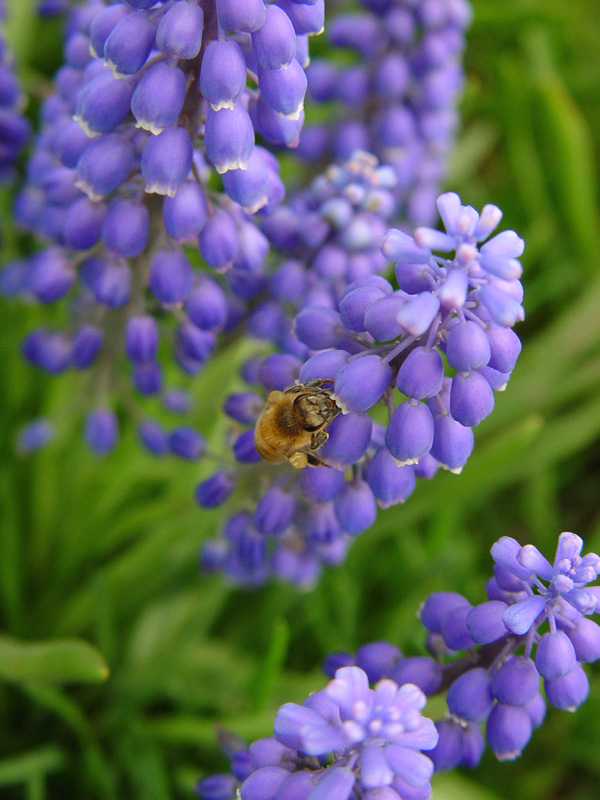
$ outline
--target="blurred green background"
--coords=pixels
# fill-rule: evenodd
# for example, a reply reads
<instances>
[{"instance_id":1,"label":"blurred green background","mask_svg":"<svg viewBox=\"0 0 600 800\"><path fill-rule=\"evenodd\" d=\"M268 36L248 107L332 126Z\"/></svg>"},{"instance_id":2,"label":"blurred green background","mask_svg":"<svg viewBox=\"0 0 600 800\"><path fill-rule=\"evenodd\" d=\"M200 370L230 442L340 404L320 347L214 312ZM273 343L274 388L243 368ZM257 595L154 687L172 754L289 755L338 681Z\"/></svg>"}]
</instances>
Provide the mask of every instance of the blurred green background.
<instances>
[{"instance_id":1,"label":"blurred green background","mask_svg":"<svg viewBox=\"0 0 600 800\"><path fill-rule=\"evenodd\" d=\"M595 0L475 0L466 58L468 81L463 103L464 125L447 185L476 207L492 201L505 211L503 227L513 227L525 238L524 273L526 320L518 329L525 348L506 392L497 396L496 411L476 431L476 449L461 477L445 474L420 484L406 505L380 514L377 526L357 539L345 567L327 572L317 588L304 594L277 584L253 593L228 588L217 578L200 578L196 567L198 544L217 530L220 513L199 511L192 498L194 484L210 467L151 460L139 451L130 428L117 451L101 462L86 452L75 407L80 386L72 377L46 378L24 365L17 354L24 332L48 315L48 310L3 302L0 344L0 612L0 797L39 800L50 798L160 800L191 798L194 782L205 773L227 767L215 745L215 720L248 738L270 734L274 710L282 701L299 701L325 683L318 667L326 653L386 637L411 654L424 652L416 611L427 592L439 589L462 591L474 603L484 600L484 584L491 571L490 546L501 534L534 543L551 557L559 531L572 530L584 537L587 550L600 551L600 298L598 186L600 130L600 4ZM591 697L575 715L553 710L518 761L500 764L488 752L476 772L457 772L434 779L434 800L598 800L600 780L600 668L590 668ZM8 29L27 85L33 87L58 64L60 41L58 24L36 20L27 2L14 0L15 17ZM197 427L218 441L218 400L236 385L240 348L222 352L194 385ZM14 456L15 429L36 415L54 413L60 415L60 441L28 459ZM2 194L4 259L26 243L10 229L10 196ZM433 716L441 709L436 700L428 709Z\"/></svg>"}]
</instances>

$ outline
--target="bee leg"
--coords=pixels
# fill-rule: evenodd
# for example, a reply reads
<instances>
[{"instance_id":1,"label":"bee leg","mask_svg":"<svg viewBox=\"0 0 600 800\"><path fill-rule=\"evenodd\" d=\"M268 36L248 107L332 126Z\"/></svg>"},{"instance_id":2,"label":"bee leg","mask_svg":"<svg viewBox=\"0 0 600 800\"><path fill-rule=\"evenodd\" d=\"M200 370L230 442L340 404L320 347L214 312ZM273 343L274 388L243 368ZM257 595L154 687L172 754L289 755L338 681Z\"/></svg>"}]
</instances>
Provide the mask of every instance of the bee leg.
<instances>
[{"instance_id":1,"label":"bee leg","mask_svg":"<svg viewBox=\"0 0 600 800\"><path fill-rule=\"evenodd\" d=\"M324 431L320 431L312 434L311 439L310 449L314 451L320 447L326 442L329 437L328 433Z\"/></svg>"},{"instance_id":2,"label":"bee leg","mask_svg":"<svg viewBox=\"0 0 600 800\"><path fill-rule=\"evenodd\" d=\"M308 452L307 454L308 464L314 467L323 466L321 467L331 468L330 465L323 461L318 455L313 452Z\"/></svg>"},{"instance_id":3,"label":"bee leg","mask_svg":"<svg viewBox=\"0 0 600 800\"><path fill-rule=\"evenodd\" d=\"M308 463L308 456L306 452L302 451L297 451L290 456L288 460L291 465L295 468L302 469L306 467Z\"/></svg>"}]
</instances>

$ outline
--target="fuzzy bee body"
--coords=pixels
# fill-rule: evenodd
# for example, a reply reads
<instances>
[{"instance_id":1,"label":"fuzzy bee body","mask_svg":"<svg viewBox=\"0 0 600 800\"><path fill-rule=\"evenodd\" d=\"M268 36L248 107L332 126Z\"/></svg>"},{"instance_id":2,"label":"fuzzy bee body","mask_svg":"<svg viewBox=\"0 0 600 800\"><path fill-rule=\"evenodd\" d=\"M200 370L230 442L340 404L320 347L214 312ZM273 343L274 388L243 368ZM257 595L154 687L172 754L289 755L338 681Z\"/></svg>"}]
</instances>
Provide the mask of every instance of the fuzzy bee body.
<instances>
[{"instance_id":1,"label":"fuzzy bee body","mask_svg":"<svg viewBox=\"0 0 600 800\"><path fill-rule=\"evenodd\" d=\"M332 396L331 390L322 388L322 384L332 382L326 379L315 379L303 384L293 386L283 391L272 391L268 396L265 407L257 422L255 430L255 444L257 451L262 458L271 462L280 462L287 459L294 467L301 469L310 464L314 466L323 465L323 461L315 453L325 442L329 436L325 428L341 411Z\"/></svg>"}]
</instances>

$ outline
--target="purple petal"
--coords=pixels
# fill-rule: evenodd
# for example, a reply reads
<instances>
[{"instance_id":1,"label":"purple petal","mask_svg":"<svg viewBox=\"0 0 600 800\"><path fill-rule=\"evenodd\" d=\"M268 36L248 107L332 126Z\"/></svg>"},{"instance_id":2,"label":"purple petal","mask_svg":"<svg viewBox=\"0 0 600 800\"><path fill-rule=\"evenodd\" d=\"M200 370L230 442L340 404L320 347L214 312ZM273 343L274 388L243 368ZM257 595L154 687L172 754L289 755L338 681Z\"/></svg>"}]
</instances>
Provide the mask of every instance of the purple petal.
<instances>
[{"instance_id":1,"label":"purple petal","mask_svg":"<svg viewBox=\"0 0 600 800\"><path fill-rule=\"evenodd\" d=\"M545 609L545 601L542 597L536 596L531 596L507 608L503 615L503 619L506 626L509 630L518 635L523 635L531 628L539 614Z\"/></svg>"}]
</instances>

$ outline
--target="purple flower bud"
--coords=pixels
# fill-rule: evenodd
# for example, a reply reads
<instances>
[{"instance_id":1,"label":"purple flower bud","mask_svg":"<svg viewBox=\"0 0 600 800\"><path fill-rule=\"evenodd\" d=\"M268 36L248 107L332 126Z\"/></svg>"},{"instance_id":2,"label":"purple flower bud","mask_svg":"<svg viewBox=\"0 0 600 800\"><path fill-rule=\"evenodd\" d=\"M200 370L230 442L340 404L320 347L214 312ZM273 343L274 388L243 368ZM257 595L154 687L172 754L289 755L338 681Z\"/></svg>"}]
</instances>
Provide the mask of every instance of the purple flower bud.
<instances>
[{"instance_id":1,"label":"purple flower bud","mask_svg":"<svg viewBox=\"0 0 600 800\"><path fill-rule=\"evenodd\" d=\"M76 173L72 170L65 167L57 167L48 171L44 176L41 182L41 187L44 192L46 202L53 205L60 206L70 205L80 196L75 184Z\"/></svg>"},{"instance_id":2,"label":"purple flower bud","mask_svg":"<svg viewBox=\"0 0 600 800\"><path fill-rule=\"evenodd\" d=\"M344 484L344 472L336 469L328 469L308 467L302 471L300 477L300 483L304 493L308 498L316 503L321 503L333 500L342 488Z\"/></svg>"},{"instance_id":3,"label":"purple flower bud","mask_svg":"<svg viewBox=\"0 0 600 800\"><path fill-rule=\"evenodd\" d=\"M193 241L203 227L207 217L206 202L202 188L194 181L186 181L179 188L172 197L166 196L163 202L163 221L167 234L178 243Z\"/></svg>"},{"instance_id":4,"label":"purple flower bud","mask_svg":"<svg viewBox=\"0 0 600 800\"><path fill-rule=\"evenodd\" d=\"M277 5L282 8L290 19L297 35L310 34L320 34L324 28L324 19L325 9L324 0L317 0L313 3L300 3L293 0L277 0Z\"/></svg>"},{"instance_id":5,"label":"purple flower bud","mask_svg":"<svg viewBox=\"0 0 600 800\"><path fill-rule=\"evenodd\" d=\"M104 52L105 42L116 25L122 18L131 12L131 7L124 3L117 3L100 9L94 16L90 24L90 49L96 57L101 58L104 56Z\"/></svg>"},{"instance_id":6,"label":"purple flower bud","mask_svg":"<svg viewBox=\"0 0 600 800\"><path fill-rule=\"evenodd\" d=\"M199 245L202 256L209 265L216 269L222 268L231 263L238 249L238 233L232 217L224 210L216 209L208 218L199 235Z\"/></svg>"},{"instance_id":7,"label":"purple flower bud","mask_svg":"<svg viewBox=\"0 0 600 800\"><path fill-rule=\"evenodd\" d=\"M125 181L134 164L134 147L129 141L125 141L117 134L109 134L97 139L92 140L82 154L77 164L77 169L79 176L77 186L93 200L97 200L113 191Z\"/></svg>"},{"instance_id":8,"label":"purple flower bud","mask_svg":"<svg viewBox=\"0 0 600 800\"><path fill-rule=\"evenodd\" d=\"M71 120L61 127L56 136L53 149L61 163L65 166L71 168L75 168L80 157L90 143L90 139L75 120Z\"/></svg>"},{"instance_id":9,"label":"purple flower bud","mask_svg":"<svg viewBox=\"0 0 600 800\"><path fill-rule=\"evenodd\" d=\"M71 357L71 345L65 337L60 334L40 329L29 334L23 343L22 350L24 356L30 363L51 374L57 374L63 371L70 365Z\"/></svg>"},{"instance_id":10,"label":"purple flower bud","mask_svg":"<svg viewBox=\"0 0 600 800\"><path fill-rule=\"evenodd\" d=\"M149 361L155 357L158 346L158 329L155 321L153 317L147 315L143 316L130 317L127 322L125 336L125 347L127 355L133 363L139 363Z\"/></svg>"},{"instance_id":11,"label":"purple flower bud","mask_svg":"<svg viewBox=\"0 0 600 800\"><path fill-rule=\"evenodd\" d=\"M580 664L576 663L573 669L564 676L553 679L548 679L544 680L544 687L548 701L554 706L563 710L574 711L584 702L588 695L589 691L589 682L586 674Z\"/></svg>"},{"instance_id":12,"label":"purple flower bud","mask_svg":"<svg viewBox=\"0 0 600 800\"><path fill-rule=\"evenodd\" d=\"M73 366L79 370L87 369L94 361L102 345L103 339L102 331L91 325L83 325L78 330L72 342L72 352L71 357Z\"/></svg>"},{"instance_id":13,"label":"purple flower bud","mask_svg":"<svg viewBox=\"0 0 600 800\"><path fill-rule=\"evenodd\" d=\"M363 481L357 480L347 484L334 498L335 514L342 528L348 533L356 535L370 527L375 521L377 514L377 509L374 496L368 484Z\"/></svg>"},{"instance_id":14,"label":"purple flower bud","mask_svg":"<svg viewBox=\"0 0 600 800\"><path fill-rule=\"evenodd\" d=\"M232 110L242 95L246 85L246 62L238 44L232 40L213 40L207 46L204 52L200 72L200 91L215 112L224 108ZM222 117L223 124L227 124L228 120L234 117Z\"/></svg>"},{"instance_id":15,"label":"purple flower bud","mask_svg":"<svg viewBox=\"0 0 600 800\"><path fill-rule=\"evenodd\" d=\"M479 297L489 312L493 321L499 325L506 327L512 327L517 321L523 321L525 317L525 313L523 308L519 301L511 297L496 286L489 284L479 289Z\"/></svg>"},{"instance_id":16,"label":"purple flower bud","mask_svg":"<svg viewBox=\"0 0 600 800\"><path fill-rule=\"evenodd\" d=\"M94 203L86 197L81 197L68 208L63 227L63 235L65 244L75 249L84 250L88 249L95 245L100 237L106 213L106 207L102 204Z\"/></svg>"},{"instance_id":17,"label":"purple flower bud","mask_svg":"<svg viewBox=\"0 0 600 800\"><path fill-rule=\"evenodd\" d=\"M181 250L169 250L163 249L156 252L150 265L149 278L149 287L159 301L166 305L176 304L184 301L192 288L194 277L193 270L187 258Z\"/></svg>"},{"instance_id":18,"label":"purple flower bud","mask_svg":"<svg viewBox=\"0 0 600 800\"><path fill-rule=\"evenodd\" d=\"M440 686L442 681L442 672L440 666L434 659L423 656L415 656L402 659L390 672L388 676L400 686L406 683L411 683L416 685L427 695L431 695L435 693Z\"/></svg>"},{"instance_id":19,"label":"purple flower bud","mask_svg":"<svg viewBox=\"0 0 600 800\"><path fill-rule=\"evenodd\" d=\"M235 483L230 474L224 471L219 471L197 486L195 494L198 504L204 508L211 508L219 506L227 500L235 488Z\"/></svg>"},{"instance_id":20,"label":"purple flower bud","mask_svg":"<svg viewBox=\"0 0 600 800\"><path fill-rule=\"evenodd\" d=\"M402 658L402 652L394 645L385 641L376 641L363 646L357 651L356 658L356 665L366 672L368 677L369 683L376 683L383 678L388 677L391 671L394 667Z\"/></svg>"},{"instance_id":21,"label":"purple flower bud","mask_svg":"<svg viewBox=\"0 0 600 800\"><path fill-rule=\"evenodd\" d=\"M497 600L491 600L480 604L472 608L467 618L467 625L470 635L477 644L486 644L495 641L508 633L503 618L503 614L507 607L507 603Z\"/></svg>"},{"instance_id":22,"label":"purple flower bud","mask_svg":"<svg viewBox=\"0 0 600 800\"><path fill-rule=\"evenodd\" d=\"M323 670L330 678L334 677L337 670L343 667L356 665L356 659L351 653L334 653L327 656L323 664Z\"/></svg>"},{"instance_id":23,"label":"purple flower bud","mask_svg":"<svg viewBox=\"0 0 600 800\"><path fill-rule=\"evenodd\" d=\"M503 618L506 626L509 630L518 635L523 635L528 632L531 626L535 624L536 618L545 610L545 599L537 595L533 595L521 600L515 604L508 607L503 614Z\"/></svg>"},{"instance_id":24,"label":"purple flower bud","mask_svg":"<svg viewBox=\"0 0 600 800\"><path fill-rule=\"evenodd\" d=\"M189 59L194 58L198 55L201 45L204 22L204 15L201 7L192 2L185 1L176 3L168 9L159 23L156 35L156 44L159 50L166 55L181 59Z\"/></svg>"},{"instance_id":25,"label":"purple flower bud","mask_svg":"<svg viewBox=\"0 0 600 800\"><path fill-rule=\"evenodd\" d=\"M490 358L490 343L484 330L475 322L468 321L454 326L448 333L446 352L448 362L454 369L466 372L470 372L488 363Z\"/></svg>"},{"instance_id":26,"label":"purple flower bud","mask_svg":"<svg viewBox=\"0 0 600 800\"><path fill-rule=\"evenodd\" d=\"M126 80L117 80L112 74L104 73L94 78L82 88L78 96L76 110L74 118L90 136L110 132L120 124L129 113L133 86Z\"/></svg>"},{"instance_id":27,"label":"purple flower bud","mask_svg":"<svg viewBox=\"0 0 600 800\"><path fill-rule=\"evenodd\" d=\"M359 332L366 330L365 319L365 313L367 309L371 304L385 296L383 292L379 288L372 286L360 286L347 292L340 301L339 306L341 320L345 327L351 330Z\"/></svg>"},{"instance_id":28,"label":"purple flower bud","mask_svg":"<svg viewBox=\"0 0 600 800\"><path fill-rule=\"evenodd\" d=\"M137 391L144 395L151 395L156 394L162 389L162 372L160 366L154 362L135 363L133 370L133 382Z\"/></svg>"},{"instance_id":29,"label":"purple flower bud","mask_svg":"<svg viewBox=\"0 0 600 800\"><path fill-rule=\"evenodd\" d=\"M189 322L178 326L176 338L176 358L183 370L189 374L196 374L212 353L216 345L216 338L212 332L202 331Z\"/></svg>"},{"instance_id":30,"label":"purple flower bud","mask_svg":"<svg viewBox=\"0 0 600 800\"><path fill-rule=\"evenodd\" d=\"M261 152L262 148L255 147L248 159L246 169L231 169L223 175L223 186L229 197L240 205L248 214L254 214L268 203L269 179L269 170Z\"/></svg>"},{"instance_id":31,"label":"purple flower bud","mask_svg":"<svg viewBox=\"0 0 600 800\"><path fill-rule=\"evenodd\" d=\"M110 452L116 446L118 435L118 424L115 414L111 410L105 409L96 409L87 415L85 426L85 439L90 448L98 455L103 456Z\"/></svg>"},{"instance_id":32,"label":"purple flower bud","mask_svg":"<svg viewBox=\"0 0 600 800\"><path fill-rule=\"evenodd\" d=\"M450 411L453 418L462 425L472 427L477 425L493 411L494 403L494 398L492 390L487 380L479 372L475 371L467 375L458 372L452 379L450 399Z\"/></svg>"},{"instance_id":33,"label":"purple flower bud","mask_svg":"<svg viewBox=\"0 0 600 800\"><path fill-rule=\"evenodd\" d=\"M511 280L520 279L522 272L521 264L516 259L524 252L524 242L513 230L507 230L498 234L480 247L480 263L485 270L504 280Z\"/></svg>"},{"instance_id":34,"label":"purple flower bud","mask_svg":"<svg viewBox=\"0 0 600 800\"><path fill-rule=\"evenodd\" d=\"M452 269L448 274L444 281L439 288L437 292L440 301L445 308L452 309L462 308L465 303L469 286L467 274L460 269Z\"/></svg>"},{"instance_id":35,"label":"purple flower bud","mask_svg":"<svg viewBox=\"0 0 600 800\"><path fill-rule=\"evenodd\" d=\"M296 497L276 486L272 486L261 498L258 503L253 519L254 525L263 535L274 536L280 534L288 527L292 520L296 507Z\"/></svg>"},{"instance_id":36,"label":"purple flower bud","mask_svg":"<svg viewBox=\"0 0 600 800\"><path fill-rule=\"evenodd\" d=\"M474 436L471 428L465 427L455 420L448 414L434 416L434 436L430 452L443 466L452 472L460 473L468 459L474 447Z\"/></svg>"},{"instance_id":37,"label":"purple flower bud","mask_svg":"<svg viewBox=\"0 0 600 800\"><path fill-rule=\"evenodd\" d=\"M414 336L420 336L428 330L432 323L439 309L440 303L438 298L429 292L424 292L417 295L406 303L396 315L396 320L401 327L408 333Z\"/></svg>"},{"instance_id":38,"label":"purple flower bud","mask_svg":"<svg viewBox=\"0 0 600 800\"><path fill-rule=\"evenodd\" d=\"M162 426L150 420L143 420L138 427L138 434L141 444L152 454L158 456L166 455L169 451L169 444L168 435Z\"/></svg>"},{"instance_id":39,"label":"purple flower bud","mask_svg":"<svg viewBox=\"0 0 600 800\"><path fill-rule=\"evenodd\" d=\"M64 296L69 290L75 280L76 274L71 263L67 260L63 251L55 247L40 251L32 256L29 262L27 276L27 287L42 303L54 302Z\"/></svg>"},{"instance_id":40,"label":"purple flower bud","mask_svg":"<svg viewBox=\"0 0 600 800\"><path fill-rule=\"evenodd\" d=\"M491 354L488 366L502 373L507 373L511 372L515 365L521 350L521 343L518 337L512 329L500 326L493 323L489 323L486 329L486 334L489 342Z\"/></svg>"},{"instance_id":41,"label":"purple flower bud","mask_svg":"<svg viewBox=\"0 0 600 800\"><path fill-rule=\"evenodd\" d=\"M458 606L443 617L441 628L441 632L444 642L449 649L457 651L464 650L471 648L474 644L466 623L466 619L471 608L470 604Z\"/></svg>"},{"instance_id":42,"label":"purple flower bud","mask_svg":"<svg viewBox=\"0 0 600 800\"><path fill-rule=\"evenodd\" d=\"M366 355L348 363L336 373L334 385L336 401L345 414L349 411L366 411L378 401L385 391L392 377L392 370L390 366L384 363L378 355Z\"/></svg>"},{"instance_id":43,"label":"purple flower bud","mask_svg":"<svg viewBox=\"0 0 600 800\"><path fill-rule=\"evenodd\" d=\"M372 422L370 417L366 414L351 413L344 415L339 415L328 425L329 438L320 450L320 454L328 465L341 469L355 463L363 456L370 444L372 429Z\"/></svg>"},{"instance_id":44,"label":"purple flower bud","mask_svg":"<svg viewBox=\"0 0 600 800\"><path fill-rule=\"evenodd\" d=\"M136 87L131 100L131 110L137 121L136 127L149 131L157 135L177 121L182 108L186 92L186 80L183 71L176 66L172 66L164 62L157 62L146 71Z\"/></svg>"},{"instance_id":45,"label":"purple flower bud","mask_svg":"<svg viewBox=\"0 0 600 800\"><path fill-rule=\"evenodd\" d=\"M120 262L102 261L94 259L88 259L82 266L82 279L85 279L86 266L95 264L93 272L90 276L88 284L97 302L101 303L111 308L121 307L128 302L130 293L131 273L126 262Z\"/></svg>"},{"instance_id":46,"label":"purple flower bud","mask_svg":"<svg viewBox=\"0 0 600 800\"><path fill-rule=\"evenodd\" d=\"M600 658L600 626L591 620L582 616L580 616L574 620L574 626L567 629L566 632L574 647L578 662L594 662Z\"/></svg>"},{"instance_id":47,"label":"purple flower bud","mask_svg":"<svg viewBox=\"0 0 600 800\"><path fill-rule=\"evenodd\" d=\"M464 606L472 607L466 598L459 594L454 592L434 592L427 597L419 612L419 617L422 623L427 629L433 633L441 633L443 620L445 616L455 609Z\"/></svg>"},{"instance_id":48,"label":"purple flower bud","mask_svg":"<svg viewBox=\"0 0 600 800\"><path fill-rule=\"evenodd\" d=\"M206 443L202 435L192 428L188 426L181 426L173 430L169 437L169 446L172 453L182 458L189 460L198 460L203 456L206 450Z\"/></svg>"},{"instance_id":49,"label":"purple flower bud","mask_svg":"<svg viewBox=\"0 0 600 800\"><path fill-rule=\"evenodd\" d=\"M412 400L400 404L395 410L388 424L385 437L385 443L392 456L401 464L414 464L430 451L434 437L434 419L429 409L425 403Z\"/></svg>"},{"instance_id":50,"label":"purple flower bud","mask_svg":"<svg viewBox=\"0 0 600 800\"><path fill-rule=\"evenodd\" d=\"M397 229L392 228L387 231L384 236L381 245L382 253L388 261L392 261L405 262L413 267L417 264L425 264L431 259L431 251L427 248L419 247L415 242L413 237ZM400 287L407 291L407 289L402 285L399 278ZM397 266L404 266L404 263Z\"/></svg>"},{"instance_id":51,"label":"purple flower bud","mask_svg":"<svg viewBox=\"0 0 600 800\"><path fill-rule=\"evenodd\" d=\"M261 96L255 104L251 104L250 108L256 129L269 143L283 145L287 147L297 147L304 120L304 112L302 111L297 119L281 116L275 109L271 108Z\"/></svg>"},{"instance_id":52,"label":"purple flower bud","mask_svg":"<svg viewBox=\"0 0 600 800\"><path fill-rule=\"evenodd\" d=\"M400 336L403 332L396 318L399 311L406 304L406 299L398 293L397 293L377 299L366 308L364 315L364 327L377 341L390 341Z\"/></svg>"},{"instance_id":53,"label":"purple flower bud","mask_svg":"<svg viewBox=\"0 0 600 800\"><path fill-rule=\"evenodd\" d=\"M147 242L149 230L149 212L145 205L132 199L116 199L109 204L107 214L102 229L102 240L108 251L118 256L125 258L139 255L144 249Z\"/></svg>"},{"instance_id":54,"label":"purple flower bud","mask_svg":"<svg viewBox=\"0 0 600 800\"><path fill-rule=\"evenodd\" d=\"M436 772L448 770L458 766L462 758L463 746L463 736L462 729L460 725L451 720L440 720L435 723L439 736L437 744L434 749L428 753L434 764L434 768Z\"/></svg>"},{"instance_id":55,"label":"purple flower bud","mask_svg":"<svg viewBox=\"0 0 600 800\"><path fill-rule=\"evenodd\" d=\"M232 394L228 396L224 404L223 408L226 414L232 418L243 423L252 424L256 421L264 406L264 400L256 394L251 392L241 392Z\"/></svg>"},{"instance_id":56,"label":"purple flower bud","mask_svg":"<svg viewBox=\"0 0 600 800\"><path fill-rule=\"evenodd\" d=\"M241 31L249 32L253 32L261 28L265 21L265 10L263 0L246 0L246 2L240 4L237 0L217 0L217 16L219 24L225 33L233 33Z\"/></svg>"},{"instance_id":57,"label":"purple flower bud","mask_svg":"<svg viewBox=\"0 0 600 800\"><path fill-rule=\"evenodd\" d=\"M319 306L306 306L296 317L294 323L294 332L299 340L313 350L317 350L335 347L339 339L338 330L341 326L339 313L330 308Z\"/></svg>"},{"instance_id":58,"label":"purple flower bud","mask_svg":"<svg viewBox=\"0 0 600 800\"><path fill-rule=\"evenodd\" d=\"M493 391L504 391L510 377L510 373L503 373L489 367L489 365L478 369L477 371L487 382Z\"/></svg>"},{"instance_id":59,"label":"purple flower bud","mask_svg":"<svg viewBox=\"0 0 600 800\"><path fill-rule=\"evenodd\" d=\"M201 276L192 290L187 296L185 306L189 319L198 327L204 330L219 330L223 328L227 317L227 301L223 291L217 282L206 276Z\"/></svg>"},{"instance_id":60,"label":"purple flower bud","mask_svg":"<svg viewBox=\"0 0 600 800\"><path fill-rule=\"evenodd\" d=\"M540 727L544 720L546 712L546 704L540 692L537 692L533 699L528 703L524 707L530 717L533 729Z\"/></svg>"},{"instance_id":61,"label":"purple flower bud","mask_svg":"<svg viewBox=\"0 0 600 800\"><path fill-rule=\"evenodd\" d=\"M463 721L481 722L486 719L494 703L494 697L492 693L492 678L487 670L483 668L474 668L464 673L453 682L448 691L447 698L449 712Z\"/></svg>"},{"instance_id":62,"label":"purple flower bud","mask_svg":"<svg viewBox=\"0 0 600 800\"><path fill-rule=\"evenodd\" d=\"M396 383L399 390L408 397L419 399L431 397L439 393L442 387L444 368L440 354L435 350L424 347L418 347L411 351L399 369Z\"/></svg>"},{"instance_id":63,"label":"purple flower bud","mask_svg":"<svg viewBox=\"0 0 600 800\"><path fill-rule=\"evenodd\" d=\"M299 377L300 382L306 382L315 379L334 378L338 371L345 365L350 354L344 350L340 350L330 349L316 354L307 360L302 366L300 370Z\"/></svg>"},{"instance_id":64,"label":"purple flower bud","mask_svg":"<svg viewBox=\"0 0 600 800\"><path fill-rule=\"evenodd\" d=\"M307 84L306 76L302 67L296 59L292 59L288 65L275 69L268 69L258 68L258 77L261 94L265 102L276 112L293 120L297 120L303 108Z\"/></svg>"},{"instance_id":65,"label":"purple flower bud","mask_svg":"<svg viewBox=\"0 0 600 800\"><path fill-rule=\"evenodd\" d=\"M237 780L233 775L227 774L213 774L201 780L196 784L195 791L202 800L231 800L235 795L237 784Z\"/></svg>"},{"instance_id":66,"label":"purple flower bud","mask_svg":"<svg viewBox=\"0 0 600 800\"><path fill-rule=\"evenodd\" d=\"M260 461L261 457L256 450L254 443L254 429L249 429L251 430L244 431L236 440L233 445L233 450L236 460L242 463L254 463Z\"/></svg>"},{"instance_id":67,"label":"purple flower bud","mask_svg":"<svg viewBox=\"0 0 600 800\"><path fill-rule=\"evenodd\" d=\"M264 359L259 369L258 378L268 391L277 390L282 391L286 388L293 385L298 375L300 364L299 360L295 356L285 353L272 353Z\"/></svg>"},{"instance_id":68,"label":"purple flower bud","mask_svg":"<svg viewBox=\"0 0 600 800\"><path fill-rule=\"evenodd\" d=\"M538 694L539 680L539 675L532 659L520 656L512 656L498 669L493 678L493 689L494 697L501 703L516 706L525 706Z\"/></svg>"},{"instance_id":69,"label":"purple flower bud","mask_svg":"<svg viewBox=\"0 0 600 800\"><path fill-rule=\"evenodd\" d=\"M564 631L558 631L554 633L548 632L542 636L537 646L535 664L539 673L546 679L553 679L562 677L572 670L576 662L576 654L572 642Z\"/></svg>"},{"instance_id":70,"label":"purple flower bud","mask_svg":"<svg viewBox=\"0 0 600 800\"><path fill-rule=\"evenodd\" d=\"M486 727L487 742L499 761L513 760L519 756L531 737L532 727L531 720L526 710L522 707L497 703L492 710L488 719Z\"/></svg>"},{"instance_id":71,"label":"purple flower bud","mask_svg":"<svg viewBox=\"0 0 600 800\"><path fill-rule=\"evenodd\" d=\"M380 447L367 467L367 480L380 507L384 509L397 504L405 502L415 488L416 480L414 469L410 466L398 466L396 462L386 447Z\"/></svg>"},{"instance_id":72,"label":"purple flower bud","mask_svg":"<svg viewBox=\"0 0 600 800\"><path fill-rule=\"evenodd\" d=\"M154 45L155 35L155 28L148 15L143 11L135 11L119 19L104 44L104 61L113 71L117 75L132 75L138 72L144 65Z\"/></svg>"},{"instance_id":73,"label":"purple flower bud","mask_svg":"<svg viewBox=\"0 0 600 800\"><path fill-rule=\"evenodd\" d=\"M484 751L486 747L485 740L477 724L469 724L463 729L462 744L462 753L460 765L472 769L478 766L481 760Z\"/></svg>"},{"instance_id":74,"label":"purple flower bud","mask_svg":"<svg viewBox=\"0 0 600 800\"><path fill-rule=\"evenodd\" d=\"M289 777L289 771L279 767L263 767L253 772L244 782L240 788L239 793L241 800L270 800L275 797L278 790L285 778Z\"/></svg>"},{"instance_id":75,"label":"purple flower bud","mask_svg":"<svg viewBox=\"0 0 600 800\"><path fill-rule=\"evenodd\" d=\"M231 108L224 107L217 111L210 108L207 111L205 129L205 146L207 155L217 171L221 174L233 169L245 168L254 148L254 130L249 115L242 103L238 102Z\"/></svg>"},{"instance_id":76,"label":"purple flower bud","mask_svg":"<svg viewBox=\"0 0 600 800\"><path fill-rule=\"evenodd\" d=\"M19 430L16 445L17 452L24 455L35 451L43 447L55 438L55 434L54 425L48 420L43 418L39 418L32 421Z\"/></svg>"},{"instance_id":77,"label":"purple flower bud","mask_svg":"<svg viewBox=\"0 0 600 800\"><path fill-rule=\"evenodd\" d=\"M189 175L192 164L192 145L189 135L185 129L181 127L166 128L157 136L150 136L144 148L141 159L141 170L146 192L173 196Z\"/></svg>"},{"instance_id":78,"label":"purple flower bud","mask_svg":"<svg viewBox=\"0 0 600 800\"><path fill-rule=\"evenodd\" d=\"M182 389L172 389L165 392L162 398L163 406L168 410L177 414L186 414L193 408L193 399L187 391Z\"/></svg>"},{"instance_id":79,"label":"purple flower bud","mask_svg":"<svg viewBox=\"0 0 600 800\"><path fill-rule=\"evenodd\" d=\"M253 50L259 67L263 69L279 69L288 65L296 53L296 34L293 26L287 14L275 5L268 5L265 10L265 20L263 25L252 34L252 40Z\"/></svg>"}]
</instances>

